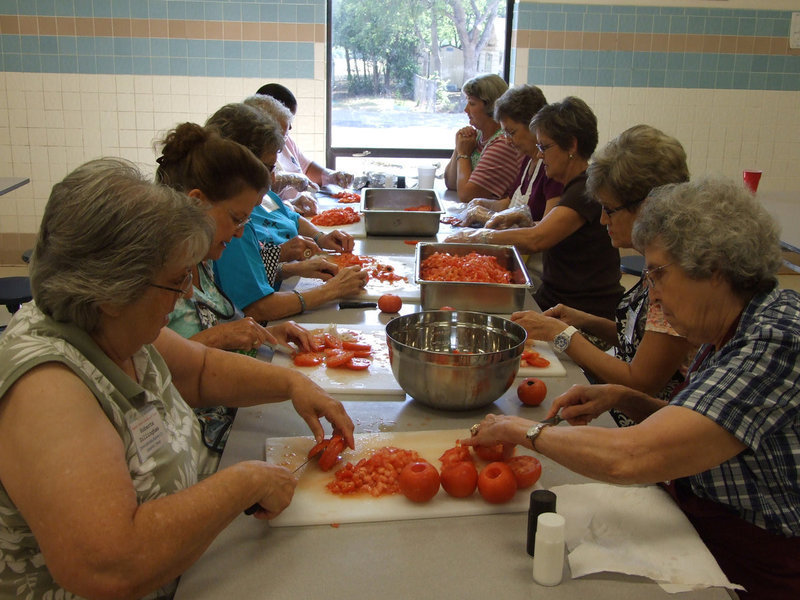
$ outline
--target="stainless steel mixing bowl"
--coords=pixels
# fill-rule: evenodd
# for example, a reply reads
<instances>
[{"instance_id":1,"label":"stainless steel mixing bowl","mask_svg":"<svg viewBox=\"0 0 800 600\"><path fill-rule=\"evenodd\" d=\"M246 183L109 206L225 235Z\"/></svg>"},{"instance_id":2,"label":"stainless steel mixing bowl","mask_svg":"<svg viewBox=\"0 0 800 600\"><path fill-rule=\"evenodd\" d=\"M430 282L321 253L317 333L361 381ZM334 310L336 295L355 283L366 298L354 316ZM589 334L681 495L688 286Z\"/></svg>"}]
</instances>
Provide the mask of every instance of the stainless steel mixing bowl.
<instances>
[{"instance_id":1,"label":"stainless steel mixing bowl","mask_svg":"<svg viewBox=\"0 0 800 600\"><path fill-rule=\"evenodd\" d=\"M398 317L387 323L386 332L391 366L394 376L404 391L419 402L435 408L449 410L469 410L483 407L497 400L511 386L518 371L526 336L524 328L510 320L482 313L465 311L424 311Z\"/></svg>"}]
</instances>

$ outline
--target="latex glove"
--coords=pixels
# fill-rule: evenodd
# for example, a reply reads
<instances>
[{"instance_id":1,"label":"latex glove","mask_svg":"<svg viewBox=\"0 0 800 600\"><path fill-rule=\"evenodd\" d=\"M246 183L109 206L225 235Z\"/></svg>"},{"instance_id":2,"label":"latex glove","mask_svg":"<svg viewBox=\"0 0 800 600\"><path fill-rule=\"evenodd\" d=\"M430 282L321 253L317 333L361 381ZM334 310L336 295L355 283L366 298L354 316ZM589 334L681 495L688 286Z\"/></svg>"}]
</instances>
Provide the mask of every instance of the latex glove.
<instances>
[{"instance_id":1,"label":"latex glove","mask_svg":"<svg viewBox=\"0 0 800 600\"><path fill-rule=\"evenodd\" d=\"M350 187L354 179L354 175L341 171L331 171L325 170L322 175L322 184L324 185L333 184L343 188L347 188Z\"/></svg>"}]
</instances>

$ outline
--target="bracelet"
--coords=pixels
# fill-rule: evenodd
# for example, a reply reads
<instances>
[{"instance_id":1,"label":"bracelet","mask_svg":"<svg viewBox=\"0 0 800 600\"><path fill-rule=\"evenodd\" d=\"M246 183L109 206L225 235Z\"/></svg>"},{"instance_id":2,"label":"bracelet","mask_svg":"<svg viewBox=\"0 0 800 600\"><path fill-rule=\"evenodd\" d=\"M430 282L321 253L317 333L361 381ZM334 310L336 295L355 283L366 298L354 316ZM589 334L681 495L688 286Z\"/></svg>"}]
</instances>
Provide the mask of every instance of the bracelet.
<instances>
[{"instance_id":1,"label":"bracelet","mask_svg":"<svg viewBox=\"0 0 800 600\"><path fill-rule=\"evenodd\" d=\"M460 159L466 159L471 160L471 157L468 155L464 154L460 154L455 158Z\"/></svg>"},{"instance_id":2,"label":"bracelet","mask_svg":"<svg viewBox=\"0 0 800 600\"><path fill-rule=\"evenodd\" d=\"M296 290L292 290L292 291L297 297L298 298L300 303L301 309L299 314L303 314L306 310L306 305L305 300L302 294Z\"/></svg>"},{"instance_id":3,"label":"bracelet","mask_svg":"<svg viewBox=\"0 0 800 600\"><path fill-rule=\"evenodd\" d=\"M284 263L279 262L277 266L275 276L275 280L282 280L283 278L283 271Z\"/></svg>"},{"instance_id":4,"label":"bracelet","mask_svg":"<svg viewBox=\"0 0 800 600\"><path fill-rule=\"evenodd\" d=\"M318 243L318 239L319 237L324 235L322 231L318 231L313 237L313 241L319 245Z\"/></svg>"}]
</instances>

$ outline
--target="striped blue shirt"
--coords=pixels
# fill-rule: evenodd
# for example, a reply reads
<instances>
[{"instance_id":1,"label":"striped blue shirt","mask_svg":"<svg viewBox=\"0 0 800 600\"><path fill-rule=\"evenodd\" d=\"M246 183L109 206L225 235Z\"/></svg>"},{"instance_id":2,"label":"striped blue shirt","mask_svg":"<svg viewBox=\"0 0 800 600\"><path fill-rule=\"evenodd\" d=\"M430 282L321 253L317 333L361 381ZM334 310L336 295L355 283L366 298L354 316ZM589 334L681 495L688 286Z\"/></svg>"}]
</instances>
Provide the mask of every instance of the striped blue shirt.
<instances>
[{"instance_id":1,"label":"striped blue shirt","mask_svg":"<svg viewBox=\"0 0 800 600\"><path fill-rule=\"evenodd\" d=\"M687 478L695 494L731 507L745 520L769 531L789 537L800 536L800 295L793 291L776 289L756 295L744 309L733 337L716 352L711 352L689 377L688 385L670 402L703 414L725 429L748 447L740 454L711 469Z\"/></svg>"}]
</instances>

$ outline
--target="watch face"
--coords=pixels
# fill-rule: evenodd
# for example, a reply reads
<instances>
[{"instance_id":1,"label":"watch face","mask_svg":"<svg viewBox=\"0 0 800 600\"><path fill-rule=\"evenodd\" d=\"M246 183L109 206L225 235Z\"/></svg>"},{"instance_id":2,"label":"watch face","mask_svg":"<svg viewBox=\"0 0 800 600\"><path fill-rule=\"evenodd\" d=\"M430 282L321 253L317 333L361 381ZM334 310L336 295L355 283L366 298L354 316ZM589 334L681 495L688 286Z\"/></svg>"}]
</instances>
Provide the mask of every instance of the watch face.
<instances>
[{"instance_id":1,"label":"watch face","mask_svg":"<svg viewBox=\"0 0 800 600\"><path fill-rule=\"evenodd\" d=\"M568 346L569 338L562 333L560 333L554 338L553 342L554 348L560 352L564 352Z\"/></svg>"}]
</instances>

